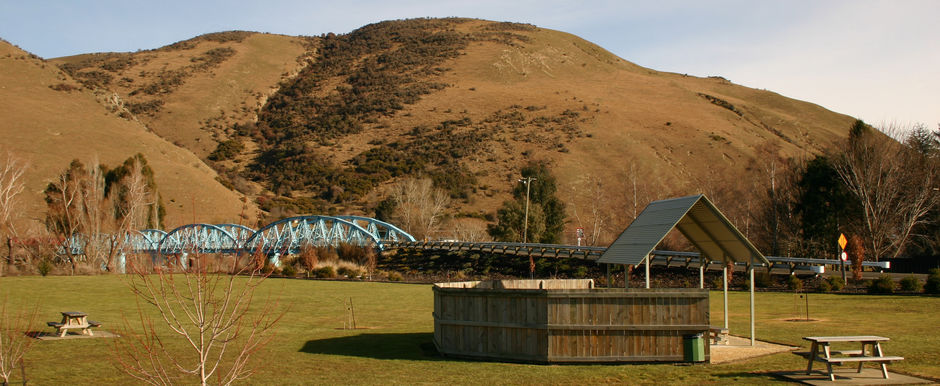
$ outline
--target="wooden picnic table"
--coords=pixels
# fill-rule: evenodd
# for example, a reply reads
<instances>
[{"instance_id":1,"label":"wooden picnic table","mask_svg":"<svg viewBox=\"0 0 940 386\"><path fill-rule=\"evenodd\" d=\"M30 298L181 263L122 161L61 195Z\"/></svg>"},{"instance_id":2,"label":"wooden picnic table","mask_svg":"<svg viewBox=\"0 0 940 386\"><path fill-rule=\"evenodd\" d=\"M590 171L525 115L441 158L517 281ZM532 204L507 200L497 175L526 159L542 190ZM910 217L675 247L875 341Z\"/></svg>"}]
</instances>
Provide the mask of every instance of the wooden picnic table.
<instances>
[{"instance_id":1,"label":"wooden picnic table","mask_svg":"<svg viewBox=\"0 0 940 386\"><path fill-rule=\"evenodd\" d=\"M836 380L832 371L832 363L858 362L858 372L861 373L863 362L879 362L884 379L888 379L888 373L886 367L887 362L904 360L901 356L885 356L880 343L891 340L889 338L877 336L821 336L819 337L804 337L803 339L812 342L807 369L807 375L811 374L813 363L818 360L826 363L830 381ZM834 351L830 349L832 343L861 343L861 350ZM865 347L871 347L870 356ZM822 353L819 352L822 347Z\"/></svg>"},{"instance_id":2,"label":"wooden picnic table","mask_svg":"<svg viewBox=\"0 0 940 386\"><path fill-rule=\"evenodd\" d=\"M69 329L81 329L82 335L94 336L91 327L99 327L101 324L95 321L91 321L87 319L87 314L79 311L64 311L66 312L61 312L62 316L61 322L47 322L48 326L56 328L56 332L60 337L64 337L67 333Z\"/></svg>"}]
</instances>

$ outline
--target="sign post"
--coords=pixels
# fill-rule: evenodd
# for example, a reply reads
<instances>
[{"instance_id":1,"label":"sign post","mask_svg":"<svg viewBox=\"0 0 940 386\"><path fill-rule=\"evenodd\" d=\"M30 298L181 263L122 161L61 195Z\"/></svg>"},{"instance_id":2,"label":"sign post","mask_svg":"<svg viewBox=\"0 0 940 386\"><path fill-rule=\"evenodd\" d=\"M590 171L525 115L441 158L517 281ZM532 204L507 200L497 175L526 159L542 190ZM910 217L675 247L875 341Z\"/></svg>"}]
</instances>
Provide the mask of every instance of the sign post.
<instances>
[{"instance_id":1,"label":"sign post","mask_svg":"<svg viewBox=\"0 0 940 386\"><path fill-rule=\"evenodd\" d=\"M577 245L580 246L584 237L584 234L583 227L579 227L576 229L577 241Z\"/></svg>"},{"instance_id":2,"label":"sign post","mask_svg":"<svg viewBox=\"0 0 940 386\"><path fill-rule=\"evenodd\" d=\"M840 257L839 255L841 266L841 271L842 275L843 283L846 283L845 263L847 259L847 255L845 251L845 247L847 243L847 239L841 232L838 240L838 244L840 248Z\"/></svg>"}]
</instances>

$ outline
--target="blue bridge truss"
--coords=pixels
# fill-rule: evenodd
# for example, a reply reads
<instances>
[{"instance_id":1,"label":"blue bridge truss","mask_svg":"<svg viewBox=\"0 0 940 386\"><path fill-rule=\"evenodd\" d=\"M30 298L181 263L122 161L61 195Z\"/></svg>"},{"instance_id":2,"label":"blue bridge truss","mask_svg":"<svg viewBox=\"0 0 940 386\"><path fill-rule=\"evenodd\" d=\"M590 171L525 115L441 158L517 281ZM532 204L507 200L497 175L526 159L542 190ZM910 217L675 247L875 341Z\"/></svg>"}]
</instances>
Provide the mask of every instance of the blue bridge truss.
<instances>
[{"instance_id":1,"label":"blue bridge truss","mask_svg":"<svg viewBox=\"0 0 940 386\"><path fill-rule=\"evenodd\" d=\"M187 224L169 231L150 229L130 232L126 234L122 244L126 253L146 253L164 255L215 253L262 253L268 256L274 256L299 253L305 247L332 246L347 244L384 249L388 243L415 242L414 237L394 225L373 218L358 216L330 216L312 215L286 218L267 225L258 230L236 224ZM110 235L91 237L81 234L74 234L60 249L60 254L65 254L67 248L72 255L82 255L87 244L110 240Z\"/></svg>"}]
</instances>

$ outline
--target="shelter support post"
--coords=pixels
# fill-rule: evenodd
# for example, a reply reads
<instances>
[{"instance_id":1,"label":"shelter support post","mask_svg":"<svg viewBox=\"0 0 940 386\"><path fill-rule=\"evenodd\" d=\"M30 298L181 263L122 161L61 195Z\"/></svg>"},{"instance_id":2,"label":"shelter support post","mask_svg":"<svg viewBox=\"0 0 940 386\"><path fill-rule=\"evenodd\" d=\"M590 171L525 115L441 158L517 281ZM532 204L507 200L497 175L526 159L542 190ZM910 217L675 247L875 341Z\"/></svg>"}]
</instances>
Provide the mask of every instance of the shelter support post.
<instances>
[{"instance_id":1,"label":"shelter support post","mask_svg":"<svg viewBox=\"0 0 940 386\"><path fill-rule=\"evenodd\" d=\"M724 299L723 303L724 311L724 328L727 329L729 328L728 313L728 266L726 263L723 268L723 293Z\"/></svg>"},{"instance_id":2,"label":"shelter support post","mask_svg":"<svg viewBox=\"0 0 940 386\"><path fill-rule=\"evenodd\" d=\"M645 263L645 288L648 289L650 288L650 265L651 255L647 255Z\"/></svg>"},{"instance_id":3,"label":"shelter support post","mask_svg":"<svg viewBox=\"0 0 940 386\"><path fill-rule=\"evenodd\" d=\"M700 289L704 289L704 273L705 261L704 259L700 259L699 276L700 274Z\"/></svg>"},{"instance_id":4,"label":"shelter support post","mask_svg":"<svg viewBox=\"0 0 940 386\"><path fill-rule=\"evenodd\" d=\"M628 265L624 265L624 289L629 288L629 272Z\"/></svg>"},{"instance_id":5,"label":"shelter support post","mask_svg":"<svg viewBox=\"0 0 940 386\"><path fill-rule=\"evenodd\" d=\"M748 269L749 273L750 289L750 340L751 346L755 346L755 297L754 268L753 264L749 264Z\"/></svg>"},{"instance_id":6,"label":"shelter support post","mask_svg":"<svg viewBox=\"0 0 940 386\"><path fill-rule=\"evenodd\" d=\"M606 277L607 287L610 288L612 287L611 281L610 264L605 264L606 268Z\"/></svg>"}]
</instances>

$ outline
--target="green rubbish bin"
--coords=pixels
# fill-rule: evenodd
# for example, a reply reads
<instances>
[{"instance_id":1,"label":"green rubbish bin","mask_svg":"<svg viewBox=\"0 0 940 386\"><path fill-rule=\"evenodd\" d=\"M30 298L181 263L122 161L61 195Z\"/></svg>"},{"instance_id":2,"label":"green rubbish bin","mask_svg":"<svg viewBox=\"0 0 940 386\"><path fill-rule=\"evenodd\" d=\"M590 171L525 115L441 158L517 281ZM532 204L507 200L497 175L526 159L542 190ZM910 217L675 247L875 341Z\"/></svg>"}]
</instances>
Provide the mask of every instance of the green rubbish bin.
<instances>
[{"instance_id":1,"label":"green rubbish bin","mask_svg":"<svg viewBox=\"0 0 940 386\"><path fill-rule=\"evenodd\" d=\"M684 355L683 358L685 362L704 362L705 360L703 333L698 333L696 334L689 334L683 336Z\"/></svg>"}]
</instances>

